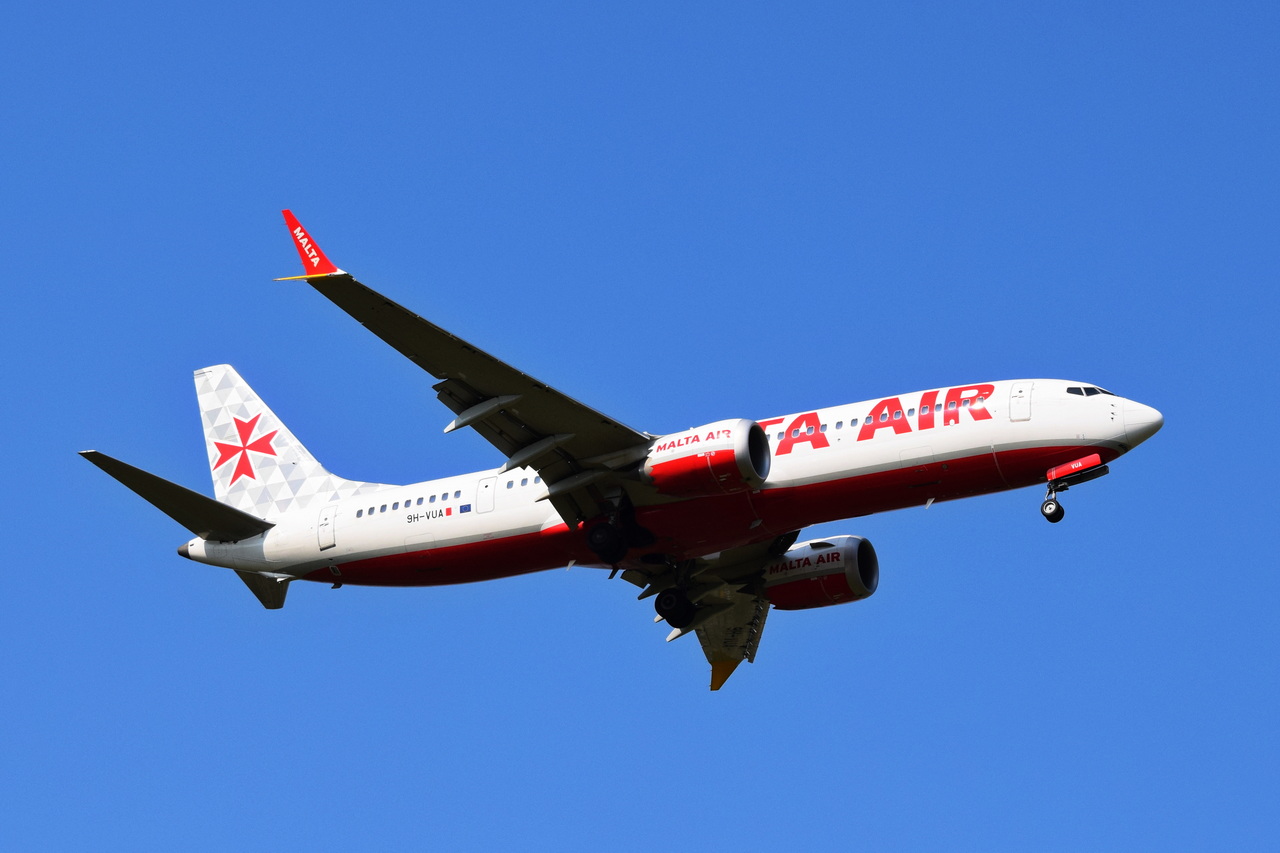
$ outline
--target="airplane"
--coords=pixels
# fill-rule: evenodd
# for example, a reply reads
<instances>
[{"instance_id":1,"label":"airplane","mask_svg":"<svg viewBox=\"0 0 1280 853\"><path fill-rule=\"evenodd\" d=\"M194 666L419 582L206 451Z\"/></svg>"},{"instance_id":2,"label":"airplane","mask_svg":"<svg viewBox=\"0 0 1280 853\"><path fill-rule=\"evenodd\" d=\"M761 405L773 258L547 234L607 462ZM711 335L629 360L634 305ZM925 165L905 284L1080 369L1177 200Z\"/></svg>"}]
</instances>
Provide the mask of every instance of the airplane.
<instances>
[{"instance_id":1,"label":"airplane","mask_svg":"<svg viewBox=\"0 0 1280 853\"><path fill-rule=\"evenodd\" d=\"M760 419L732 417L663 436L635 430L532 378L374 291L334 265L288 209L282 213L306 272L277 281L303 280L436 379L436 396L455 415L443 432L473 428L506 458L494 469L406 485L350 481L328 472L229 364L205 367L194 374L215 494L214 499L93 450L81 454L194 534L177 552L189 560L232 569L268 610L283 607L289 584L298 580L373 586L427 586L482 581L573 565L599 568L639 588L638 599L654 598L655 620L670 627L668 642L695 633L711 666L711 690L718 690L743 660L753 663L770 610L803 610L865 599L875 593L879 578L878 554L866 538L848 534L797 542L805 526L1030 486L1046 486L1041 515L1055 524L1065 516L1058 494L1108 473L1110 463L1156 433L1164 423L1160 411L1086 382L1049 379L1004 380L938 388Z\"/></svg>"}]
</instances>

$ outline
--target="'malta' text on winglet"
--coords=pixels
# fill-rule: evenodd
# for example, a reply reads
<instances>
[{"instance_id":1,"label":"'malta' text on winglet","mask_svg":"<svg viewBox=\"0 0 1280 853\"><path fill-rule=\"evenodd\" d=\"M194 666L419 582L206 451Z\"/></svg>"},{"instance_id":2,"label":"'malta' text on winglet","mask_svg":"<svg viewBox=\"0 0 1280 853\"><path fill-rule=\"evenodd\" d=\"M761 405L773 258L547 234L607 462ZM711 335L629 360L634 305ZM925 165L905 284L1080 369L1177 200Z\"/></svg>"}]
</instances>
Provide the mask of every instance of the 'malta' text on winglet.
<instances>
[{"instance_id":1,"label":"'malta' text on winglet","mask_svg":"<svg viewBox=\"0 0 1280 853\"><path fill-rule=\"evenodd\" d=\"M291 211L286 209L282 211L284 218L292 236L306 274L306 276L325 275L341 272L325 255L320 248L301 225Z\"/></svg>"}]
</instances>

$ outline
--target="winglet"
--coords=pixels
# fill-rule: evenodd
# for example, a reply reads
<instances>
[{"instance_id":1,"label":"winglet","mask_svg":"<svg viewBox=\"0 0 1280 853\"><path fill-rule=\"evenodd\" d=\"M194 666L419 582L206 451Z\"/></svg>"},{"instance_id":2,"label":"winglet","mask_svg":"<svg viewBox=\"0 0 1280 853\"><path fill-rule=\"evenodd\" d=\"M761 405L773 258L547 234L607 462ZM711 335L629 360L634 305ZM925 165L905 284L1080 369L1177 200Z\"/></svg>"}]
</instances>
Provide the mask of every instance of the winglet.
<instances>
[{"instance_id":1,"label":"winglet","mask_svg":"<svg viewBox=\"0 0 1280 853\"><path fill-rule=\"evenodd\" d=\"M303 266L307 275L276 280L286 280L294 278L306 278L323 275L329 275L343 272L329 260L292 213L287 209L282 211L286 224L290 231Z\"/></svg>"},{"instance_id":2,"label":"winglet","mask_svg":"<svg viewBox=\"0 0 1280 853\"><path fill-rule=\"evenodd\" d=\"M718 691L727 680L741 662L740 658L735 660L717 660L712 662L711 691Z\"/></svg>"}]
</instances>

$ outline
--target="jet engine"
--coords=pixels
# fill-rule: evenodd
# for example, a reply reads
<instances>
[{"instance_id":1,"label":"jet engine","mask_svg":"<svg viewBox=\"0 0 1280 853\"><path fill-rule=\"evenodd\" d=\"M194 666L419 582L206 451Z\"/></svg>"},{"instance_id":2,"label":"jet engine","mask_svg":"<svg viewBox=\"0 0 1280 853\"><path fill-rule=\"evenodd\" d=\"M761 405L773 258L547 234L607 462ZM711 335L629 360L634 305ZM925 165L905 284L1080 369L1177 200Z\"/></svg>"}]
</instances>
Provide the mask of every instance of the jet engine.
<instances>
[{"instance_id":1,"label":"jet engine","mask_svg":"<svg viewBox=\"0 0 1280 853\"><path fill-rule=\"evenodd\" d=\"M878 585L878 559L871 542L861 537L845 535L822 540L813 540L794 546L778 559L765 567L765 594L776 608L783 610L809 609L860 600L872 596Z\"/></svg>"},{"instance_id":2,"label":"jet engine","mask_svg":"<svg viewBox=\"0 0 1280 853\"><path fill-rule=\"evenodd\" d=\"M770 471L771 453L766 434L760 425L748 419L730 419L661 437L654 442L642 468L644 477L665 494L682 497L714 496L761 488Z\"/></svg>"}]
</instances>

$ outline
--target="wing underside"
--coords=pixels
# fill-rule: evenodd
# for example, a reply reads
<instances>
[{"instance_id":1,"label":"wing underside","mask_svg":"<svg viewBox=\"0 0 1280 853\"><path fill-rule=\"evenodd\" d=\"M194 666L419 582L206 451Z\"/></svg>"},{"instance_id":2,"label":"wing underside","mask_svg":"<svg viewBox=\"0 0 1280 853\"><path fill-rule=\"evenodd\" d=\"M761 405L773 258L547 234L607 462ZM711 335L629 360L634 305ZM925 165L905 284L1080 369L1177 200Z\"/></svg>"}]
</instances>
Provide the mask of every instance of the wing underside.
<instances>
[{"instance_id":1,"label":"wing underside","mask_svg":"<svg viewBox=\"0 0 1280 853\"><path fill-rule=\"evenodd\" d=\"M742 661L754 662L771 604L763 592L763 573L765 566L793 545L798 535L796 530L766 542L752 544L705 557L672 571L651 574L633 570L623 573L623 579L644 588L639 597L647 598L680 583L699 607L688 626L673 629L667 637L668 642L695 633L711 668L711 690L718 690Z\"/></svg>"},{"instance_id":2,"label":"wing underside","mask_svg":"<svg viewBox=\"0 0 1280 853\"><path fill-rule=\"evenodd\" d=\"M741 661L753 662L770 607L769 602L758 594L735 592L712 593L707 605L723 604L728 605L697 627L696 632L704 653L712 668L710 690L719 690Z\"/></svg>"}]
</instances>

